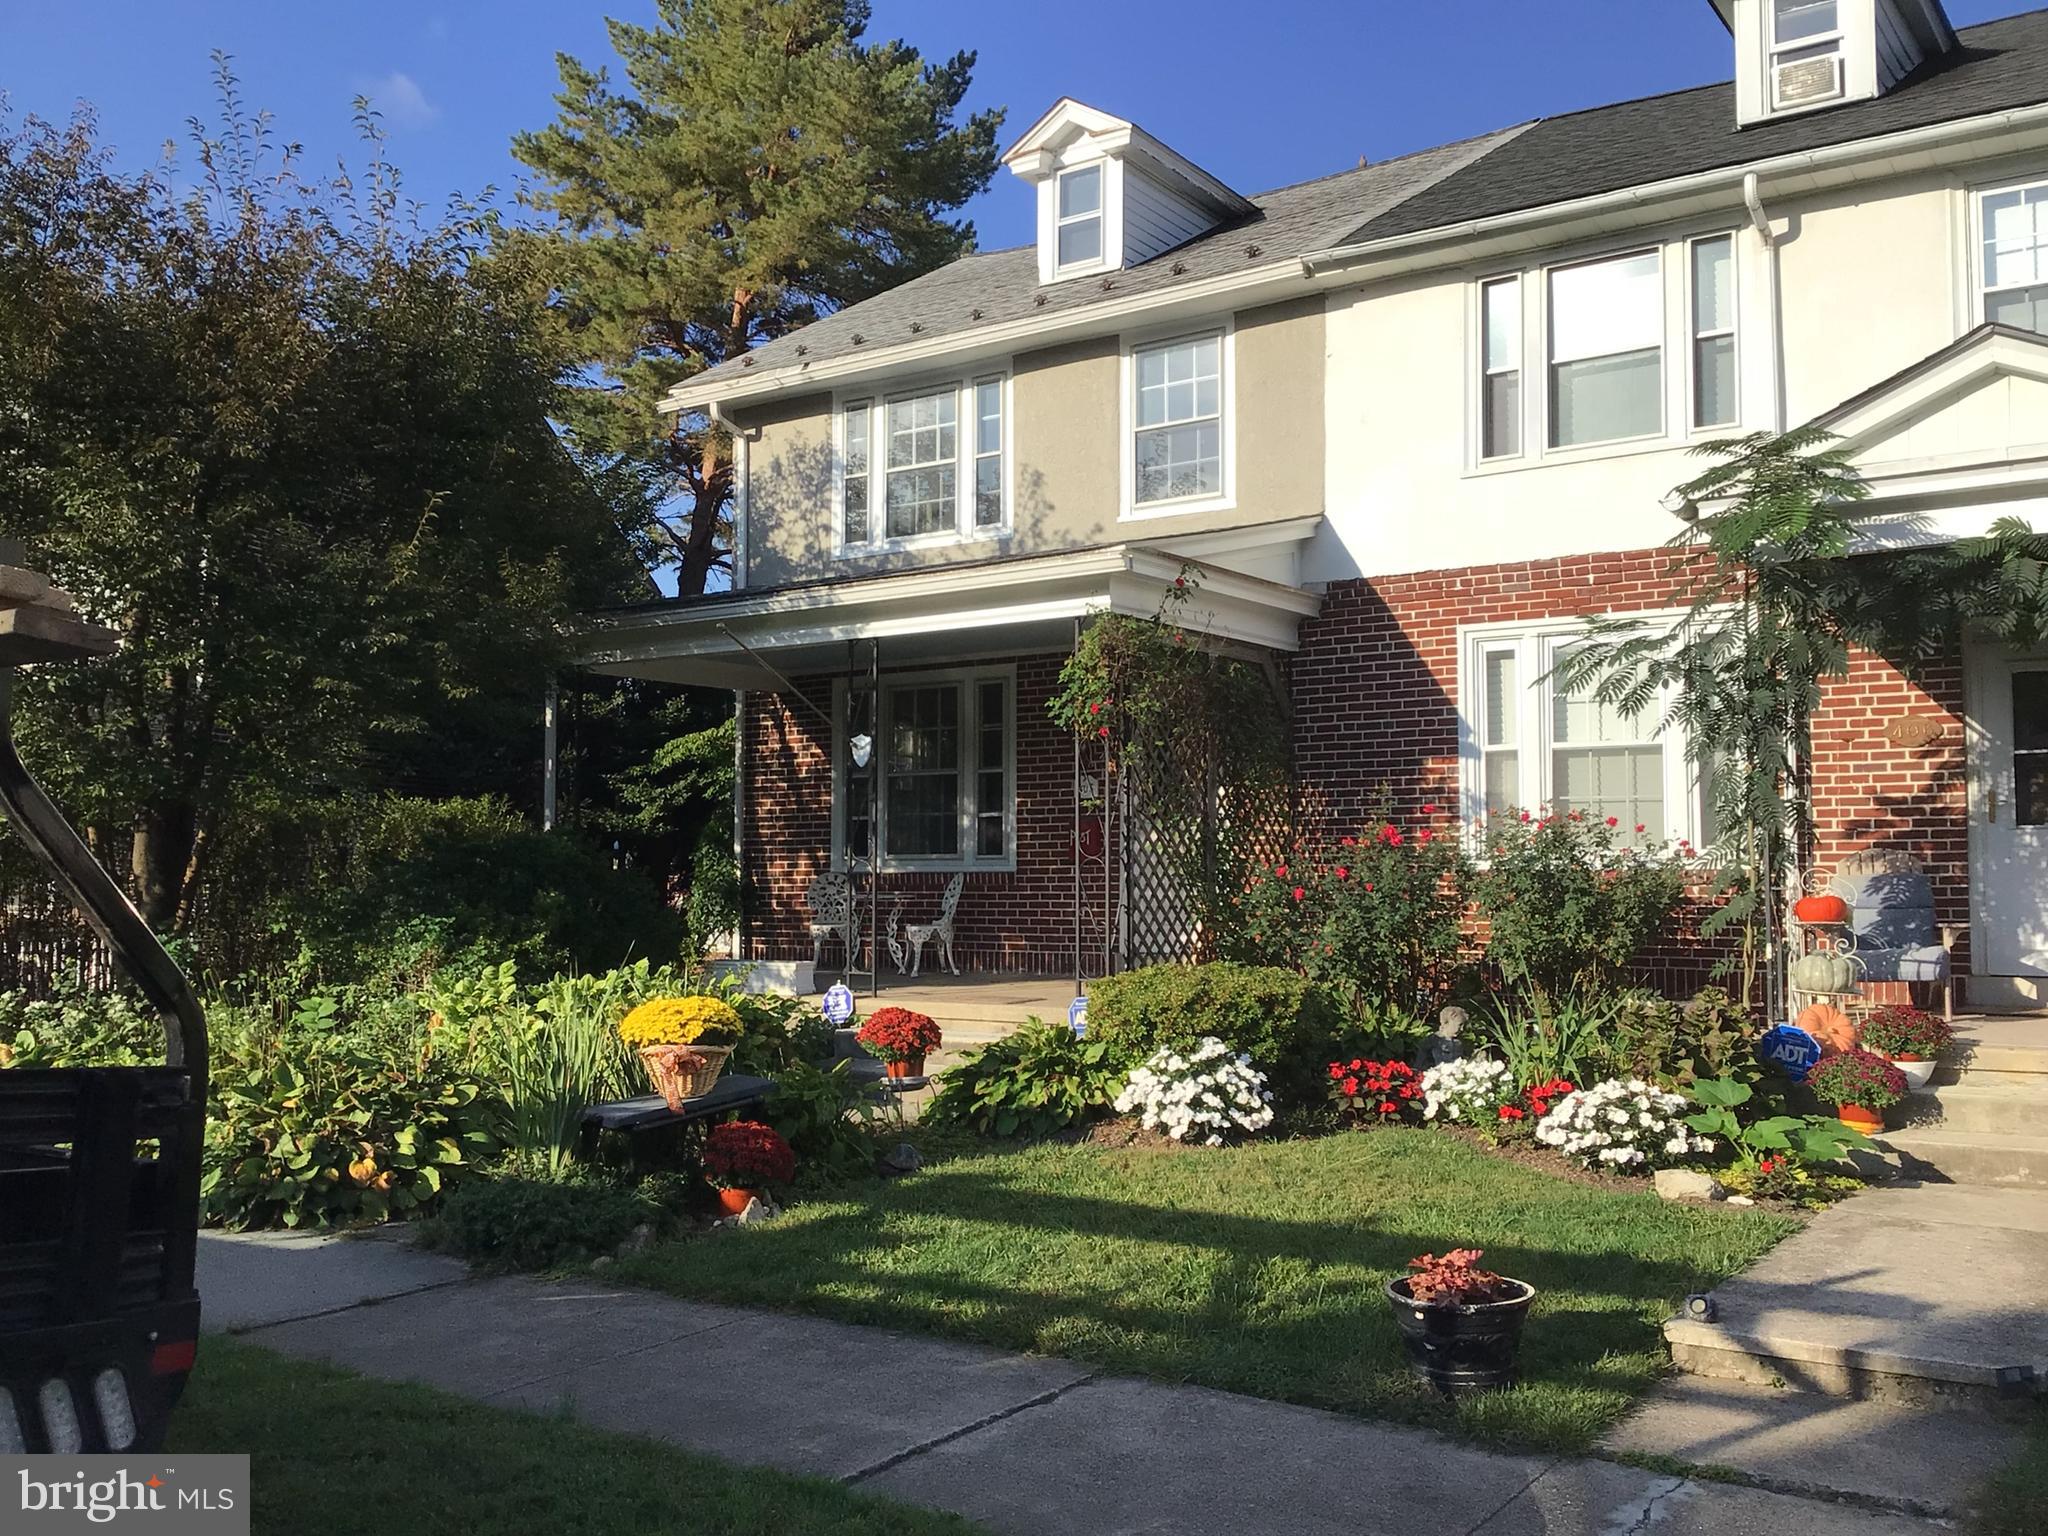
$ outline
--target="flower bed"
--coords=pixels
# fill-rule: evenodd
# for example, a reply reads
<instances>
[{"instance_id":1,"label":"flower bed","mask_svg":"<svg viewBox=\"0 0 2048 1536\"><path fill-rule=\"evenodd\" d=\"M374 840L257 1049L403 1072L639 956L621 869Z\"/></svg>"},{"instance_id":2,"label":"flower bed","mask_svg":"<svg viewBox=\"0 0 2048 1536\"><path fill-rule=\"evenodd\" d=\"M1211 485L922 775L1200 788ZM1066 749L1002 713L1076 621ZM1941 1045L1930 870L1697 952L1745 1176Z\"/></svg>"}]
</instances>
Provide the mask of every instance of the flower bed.
<instances>
[{"instance_id":1,"label":"flower bed","mask_svg":"<svg viewBox=\"0 0 2048 1536\"><path fill-rule=\"evenodd\" d=\"M1160 1129L1177 1141L1195 1139L1211 1146L1221 1146L1227 1137L1258 1132L1271 1124L1274 1115L1264 1076L1252 1067L1249 1057L1232 1054L1223 1041L1207 1036L1185 1054L1169 1046L1155 1053L1133 1073L1114 1103L1120 1114L1137 1110L1146 1129Z\"/></svg>"},{"instance_id":2,"label":"flower bed","mask_svg":"<svg viewBox=\"0 0 2048 1536\"><path fill-rule=\"evenodd\" d=\"M1682 1095L1662 1091L1641 1079L1611 1080L1569 1094L1538 1124L1537 1140L1589 1166L1602 1165L1625 1170L1672 1164L1691 1154L1712 1151L1713 1141L1692 1131L1683 1118L1694 1106Z\"/></svg>"}]
</instances>

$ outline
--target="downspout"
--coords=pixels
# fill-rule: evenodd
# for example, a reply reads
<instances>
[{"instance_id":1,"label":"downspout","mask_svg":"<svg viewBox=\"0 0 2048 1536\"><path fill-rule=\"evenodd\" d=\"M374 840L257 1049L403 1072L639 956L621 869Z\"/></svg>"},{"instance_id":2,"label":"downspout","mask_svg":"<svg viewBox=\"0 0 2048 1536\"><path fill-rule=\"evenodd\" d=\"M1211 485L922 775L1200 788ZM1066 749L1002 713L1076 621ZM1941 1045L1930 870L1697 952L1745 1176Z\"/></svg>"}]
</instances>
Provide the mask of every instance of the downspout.
<instances>
[{"instance_id":1,"label":"downspout","mask_svg":"<svg viewBox=\"0 0 2048 1536\"><path fill-rule=\"evenodd\" d=\"M1771 384L1769 430L1779 434L1786 429L1786 396L1783 351L1783 330L1780 296L1778 241L1761 200L1759 176L1753 171L1745 174L1742 186L1743 200L1752 224L1764 247L1764 306L1767 319Z\"/></svg>"}]
</instances>

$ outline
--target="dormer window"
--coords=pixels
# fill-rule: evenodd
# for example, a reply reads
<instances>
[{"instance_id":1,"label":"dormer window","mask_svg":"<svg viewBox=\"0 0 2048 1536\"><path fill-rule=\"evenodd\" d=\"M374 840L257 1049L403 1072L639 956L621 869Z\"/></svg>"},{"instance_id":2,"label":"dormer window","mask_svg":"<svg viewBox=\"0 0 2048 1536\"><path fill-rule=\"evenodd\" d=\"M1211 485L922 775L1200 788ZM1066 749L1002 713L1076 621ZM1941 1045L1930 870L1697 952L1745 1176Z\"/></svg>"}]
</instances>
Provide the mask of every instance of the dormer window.
<instances>
[{"instance_id":1,"label":"dormer window","mask_svg":"<svg viewBox=\"0 0 2048 1536\"><path fill-rule=\"evenodd\" d=\"M1100 264L1103 253L1103 168L1099 163L1062 170L1057 177L1057 267L1061 272Z\"/></svg>"},{"instance_id":2,"label":"dormer window","mask_svg":"<svg viewBox=\"0 0 2048 1536\"><path fill-rule=\"evenodd\" d=\"M1771 98L1774 109L1782 110L1832 100L1843 94L1842 67L1843 34L1840 23L1839 0L1772 0Z\"/></svg>"}]
</instances>

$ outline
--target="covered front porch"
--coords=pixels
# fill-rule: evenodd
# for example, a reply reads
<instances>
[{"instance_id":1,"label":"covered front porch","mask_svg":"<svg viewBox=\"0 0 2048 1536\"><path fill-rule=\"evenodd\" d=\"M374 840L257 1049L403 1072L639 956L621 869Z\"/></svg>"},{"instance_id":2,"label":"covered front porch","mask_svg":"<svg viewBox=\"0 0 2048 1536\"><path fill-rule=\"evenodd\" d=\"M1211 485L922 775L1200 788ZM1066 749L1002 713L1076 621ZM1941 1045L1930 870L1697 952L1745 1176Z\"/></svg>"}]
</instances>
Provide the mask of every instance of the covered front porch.
<instances>
[{"instance_id":1,"label":"covered front porch","mask_svg":"<svg viewBox=\"0 0 2048 1536\"><path fill-rule=\"evenodd\" d=\"M734 689L738 697L735 828L743 914L733 958L774 967L783 986L813 991L840 973L862 994L935 988L933 1015L967 1027L992 1008L1008 1025L1032 1012L1059 1016L1086 978L1192 950L1188 919L1141 870L1147 840L1125 835L1112 744L1062 729L1047 711L1084 628L1102 614L1154 618L1171 594L1186 594L1173 623L1206 646L1280 668L1320 599L1286 580L1315 519L1205 538L1200 551L1135 543L912 570L644 606L606 616L583 661L593 672ZM959 975L1021 980L1030 996L974 1005L946 987Z\"/></svg>"}]
</instances>

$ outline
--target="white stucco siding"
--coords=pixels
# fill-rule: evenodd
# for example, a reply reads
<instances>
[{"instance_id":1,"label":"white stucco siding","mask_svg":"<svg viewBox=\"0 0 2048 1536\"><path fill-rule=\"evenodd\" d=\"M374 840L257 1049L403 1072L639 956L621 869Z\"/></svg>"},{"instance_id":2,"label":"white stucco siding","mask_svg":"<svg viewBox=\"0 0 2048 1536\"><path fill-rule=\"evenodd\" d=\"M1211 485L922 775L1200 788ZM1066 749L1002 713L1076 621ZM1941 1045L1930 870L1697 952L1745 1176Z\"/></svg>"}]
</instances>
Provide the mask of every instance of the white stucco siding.
<instances>
[{"instance_id":1,"label":"white stucco siding","mask_svg":"<svg viewBox=\"0 0 2048 1536\"><path fill-rule=\"evenodd\" d=\"M1773 427L1777 409L1774 349L1783 347L1786 420L1809 421L1952 342L1977 319L1965 250L1971 178L1959 173L1804 199L1765 195L1776 235L1783 336L1774 338L1767 249L1737 203L1724 219L1524 257L1522 389L1526 410L1521 458L1482 465L1477 456L1478 282L1512 268L1514 262L1334 293L1327 314L1328 381L1325 399L1328 517L1303 576L1322 581L1650 547L1682 527L1663 503L1673 489L1708 466L1687 450L1697 442ZM1545 267L1550 263L1638 249L1662 241L1665 288L1664 435L1624 444L1559 451L1545 449ZM1691 431L1688 373L1692 336L1685 239L1720 229L1734 233L1737 279L1739 423Z\"/></svg>"}]
</instances>

